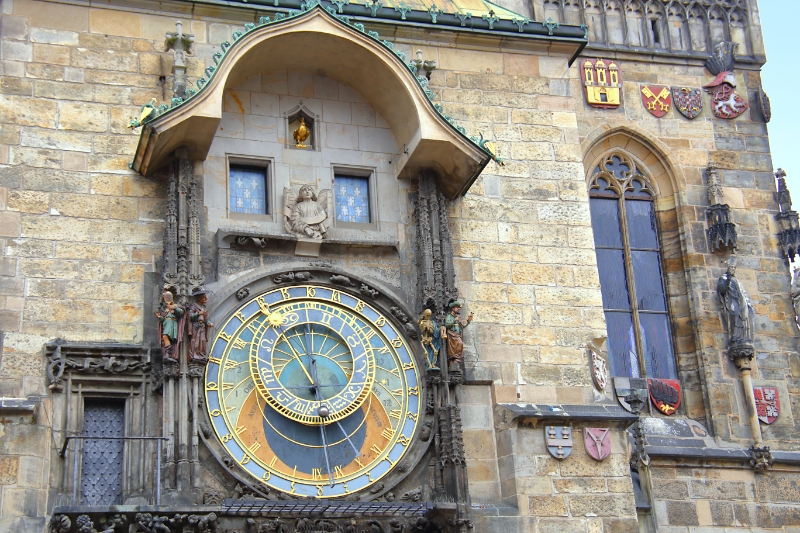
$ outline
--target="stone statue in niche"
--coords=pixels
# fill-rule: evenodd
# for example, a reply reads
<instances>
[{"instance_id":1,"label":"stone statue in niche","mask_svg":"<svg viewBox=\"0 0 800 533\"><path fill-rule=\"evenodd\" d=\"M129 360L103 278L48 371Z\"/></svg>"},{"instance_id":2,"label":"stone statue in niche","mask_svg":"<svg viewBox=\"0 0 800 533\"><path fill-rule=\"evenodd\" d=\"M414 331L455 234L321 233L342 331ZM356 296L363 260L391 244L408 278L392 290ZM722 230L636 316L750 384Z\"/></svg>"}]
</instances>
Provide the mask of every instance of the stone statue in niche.
<instances>
[{"instance_id":1,"label":"stone statue in niche","mask_svg":"<svg viewBox=\"0 0 800 533\"><path fill-rule=\"evenodd\" d=\"M438 368L438 356L441 346L441 342L444 332L444 328L439 326L432 317L432 311L429 309L425 309L418 322L422 336L421 343L426 353L426 362L428 368Z\"/></svg>"},{"instance_id":2,"label":"stone statue in niche","mask_svg":"<svg viewBox=\"0 0 800 533\"><path fill-rule=\"evenodd\" d=\"M453 364L460 365L463 361L463 329L467 327L473 319L473 315L471 312L466 320L459 320L459 315L463 304L455 299L448 304L449 311L444 320L444 327L446 330L448 362L452 366Z\"/></svg>"},{"instance_id":3,"label":"stone statue in niche","mask_svg":"<svg viewBox=\"0 0 800 533\"><path fill-rule=\"evenodd\" d=\"M723 323L728 331L729 337L728 348L738 345L752 345L754 334L754 308L750 301L743 285L735 276L736 265L734 257L727 261L727 271L718 279L717 290L723 310Z\"/></svg>"},{"instance_id":4,"label":"stone statue in niche","mask_svg":"<svg viewBox=\"0 0 800 533\"><path fill-rule=\"evenodd\" d=\"M182 339L182 335L184 324L184 309L174 301L174 294L169 290L169 286L165 286L161 296L161 301L158 310L154 312L158 320L159 336L160 343L164 357L173 360L177 360L179 356L178 346Z\"/></svg>"},{"instance_id":5,"label":"stone statue in niche","mask_svg":"<svg viewBox=\"0 0 800 533\"><path fill-rule=\"evenodd\" d=\"M796 324L800 327L800 266L796 266L793 270L793 277L791 285L791 294L795 317Z\"/></svg>"},{"instance_id":6,"label":"stone statue in niche","mask_svg":"<svg viewBox=\"0 0 800 533\"><path fill-rule=\"evenodd\" d=\"M299 189L291 188L284 188L284 202L285 228L287 232L313 239L323 239L327 237L327 230L330 225L333 212L332 203L333 199L330 189L321 190L318 194L310 185L303 185Z\"/></svg>"},{"instance_id":7,"label":"stone statue in niche","mask_svg":"<svg viewBox=\"0 0 800 533\"><path fill-rule=\"evenodd\" d=\"M188 348L189 362L197 362L204 363L208 361L207 348L210 330L215 325L208 320L208 314L205 305L207 301L207 291L203 290L197 290L191 294L195 299L188 311L189 324L188 329L189 344Z\"/></svg>"}]
</instances>

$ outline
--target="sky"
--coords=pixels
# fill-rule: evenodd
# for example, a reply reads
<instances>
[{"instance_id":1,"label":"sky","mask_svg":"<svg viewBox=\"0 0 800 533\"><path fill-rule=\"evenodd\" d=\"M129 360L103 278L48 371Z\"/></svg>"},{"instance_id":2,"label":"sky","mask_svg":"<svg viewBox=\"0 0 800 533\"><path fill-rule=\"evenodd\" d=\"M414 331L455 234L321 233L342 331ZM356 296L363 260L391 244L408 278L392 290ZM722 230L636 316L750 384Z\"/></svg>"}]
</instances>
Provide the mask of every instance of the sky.
<instances>
[{"instance_id":1,"label":"sky","mask_svg":"<svg viewBox=\"0 0 800 533\"><path fill-rule=\"evenodd\" d=\"M764 36L767 62L762 71L762 84L771 101L772 115L768 128L774 168L781 168L787 172L787 185L792 193L795 210L800 210L800 143L796 137L800 123L800 61L800 56L796 53L798 27L797 22L800 18L800 0L758 0L762 29Z\"/></svg>"}]
</instances>

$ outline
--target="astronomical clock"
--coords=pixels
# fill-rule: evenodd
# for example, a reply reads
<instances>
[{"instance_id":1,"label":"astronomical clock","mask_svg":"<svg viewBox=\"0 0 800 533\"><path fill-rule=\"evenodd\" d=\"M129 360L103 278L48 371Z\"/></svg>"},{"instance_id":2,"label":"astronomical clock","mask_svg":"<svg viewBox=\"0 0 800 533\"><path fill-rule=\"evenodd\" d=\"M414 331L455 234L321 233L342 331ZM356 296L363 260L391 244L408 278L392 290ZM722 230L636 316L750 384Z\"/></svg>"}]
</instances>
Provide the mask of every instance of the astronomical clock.
<instances>
[{"instance_id":1,"label":"astronomical clock","mask_svg":"<svg viewBox=\"0 0 800 533\"><path fill-rule=\"evenodd\" d=\"M267 287L254 296L241 300L219 321L209 354L204 381L205 405L218 446L211 446L233 466L231 470L247 484L267 492L281 493L287 497L353 499L359 493L379 496L385 485L380 481L396 471L399 464L417 461L421 450L412 450L425 410L422 371L403 323L374 300L330 283L305 283Z\"/></svg>"}]
</instances>

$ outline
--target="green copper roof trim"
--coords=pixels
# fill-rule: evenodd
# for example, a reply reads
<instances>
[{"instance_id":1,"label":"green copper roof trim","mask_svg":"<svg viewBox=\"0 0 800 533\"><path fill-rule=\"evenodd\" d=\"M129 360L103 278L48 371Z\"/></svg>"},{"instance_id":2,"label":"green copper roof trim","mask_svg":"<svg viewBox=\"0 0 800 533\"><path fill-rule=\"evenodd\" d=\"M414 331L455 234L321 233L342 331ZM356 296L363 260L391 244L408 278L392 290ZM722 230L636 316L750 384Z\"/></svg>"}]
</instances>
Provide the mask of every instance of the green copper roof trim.
<instances>
[{"instance_id":1,"label":"green copper roof trim","mask_svg":"<svg viewBox=\"0 0 800 533\"><path fill-rule=\"evenodd\" d=\"M339 22L367 35L392 52L410 72L434 109L458 134L472 143L490 156L492 160L502 165L503 161L485 145L490 139L484 139L482 133L477 137L467 135L465 128L456 125L453 118L445 114L441 105L432 104L435 94L428 87L428 79L422 76L417 76L417 67L412 63L407 63L405 54L401 51L395 50L393 43L380 39L380 35L373 31L366 32L363 23L350 23L350 17L338 14L336 8L329 6L323 7L320 0L307 0L301 5L305 8L301 10L290 9L288 18L282 13L277 13L272 21L266 16L260 17L258 25L251 23L246 24L243 31L235 30L232 35L233 45L226 41L220 44L221 52L215 53L212 57L215 64L207 67L204 72L205 76L195 81L195 88L187 88L187 98L172 98L169 104L165 103L155 107L152 103L142 106L142 113L140 119L135 119L129 124L132 129L148 123L177 109L203 91L216 72L219 64L224 61L228 53L245 34L267 25L273 25L304 14L317 7L324 12ZM144 112L147 108L152 109L148 114Z\"/></svg>"}]
</instances>

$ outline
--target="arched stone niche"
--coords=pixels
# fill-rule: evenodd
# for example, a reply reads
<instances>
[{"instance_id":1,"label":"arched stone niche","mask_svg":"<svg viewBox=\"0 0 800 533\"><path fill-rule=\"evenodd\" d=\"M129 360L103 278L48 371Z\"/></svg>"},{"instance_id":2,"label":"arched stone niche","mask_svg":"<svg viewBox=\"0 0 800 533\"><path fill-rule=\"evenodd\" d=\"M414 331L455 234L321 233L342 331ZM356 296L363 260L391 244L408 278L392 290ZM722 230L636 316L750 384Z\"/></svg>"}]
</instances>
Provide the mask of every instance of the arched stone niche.
<instances>
[{"instance_id":1,"label":"arched stone niche","mask_svg":"<svg viewBox=\"0 0 800 533\"><path fill-rule=\"evenodd\" d=\"M413 176L421 169L431 169L437 174L440 187L445 195L451 198L466 191L490 159L489 155L458 132L438 114L411 73L394 53L367 35L343 23L321 9L314 9L283 22L257 28L242 36L228 51L205 88L189 101L149 122L144 126L133 164L134 169L147 176L170 160L176 148L186 147L189 159L204 160L222 118L223 100L226 88L238 86L251 76L260 72L290 70L301 64L306 71L321 73L341 83L357 83L362 94L369 95L370 104L381 114L401 150L393 163L396 177Z\"/></svg>"}]
</instances>

